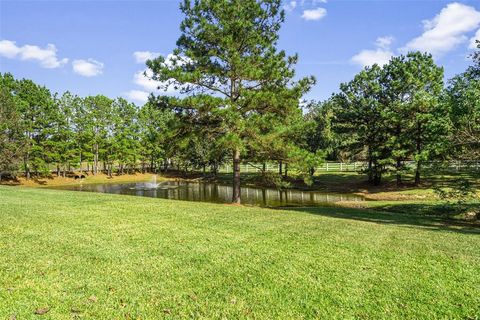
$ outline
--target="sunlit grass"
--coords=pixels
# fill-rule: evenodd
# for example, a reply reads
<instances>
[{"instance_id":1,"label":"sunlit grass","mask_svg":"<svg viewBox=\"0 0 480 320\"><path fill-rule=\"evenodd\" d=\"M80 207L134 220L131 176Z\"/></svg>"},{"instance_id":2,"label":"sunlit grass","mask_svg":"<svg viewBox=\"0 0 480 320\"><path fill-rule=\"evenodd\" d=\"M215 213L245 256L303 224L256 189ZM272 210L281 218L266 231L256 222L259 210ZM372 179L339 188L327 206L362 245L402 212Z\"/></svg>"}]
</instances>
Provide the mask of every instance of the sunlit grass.
<instances>
[{"instance_id":1,"label":"sunlit grass","mask_svg":"<svg viewBox=\"0 0 480 320\"><path fill-rule=\"evenodd\" d=\"M42 317L50 319L70 319L76 316L89 319L218 318L474 318L480 314L480 234L476 228L451 226L417 217L339 208L299 209L288 211L154 199L138 197L0 186L0 317L5 318L28 319L37 317L34 312L47 312Z\"/></svg>"}]
</instances>

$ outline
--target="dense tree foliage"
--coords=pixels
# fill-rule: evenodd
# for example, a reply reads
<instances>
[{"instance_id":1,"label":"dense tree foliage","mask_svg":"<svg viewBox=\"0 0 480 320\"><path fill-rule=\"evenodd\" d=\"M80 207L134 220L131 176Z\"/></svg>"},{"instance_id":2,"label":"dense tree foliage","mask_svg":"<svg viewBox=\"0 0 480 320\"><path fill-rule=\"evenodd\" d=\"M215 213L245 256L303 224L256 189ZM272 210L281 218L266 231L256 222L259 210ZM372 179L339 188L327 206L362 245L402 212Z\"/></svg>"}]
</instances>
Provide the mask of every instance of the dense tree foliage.
<instances>
[{"instance_id":1,"label":"dense tree foliage","mask_svg":"<svg viewBox=\"0 0 480 320\"><path fill-rule=\"evenodd\" d=\"M26 178L48 175L53 171L64 176L74 168L83 172L89 171L93 174L103 171L111 175L114 168L120 173L136 171L138 162L150 162L150 168L154 168L168 156L165 152L170 126L169 119L174 118L171 111L162 110L148 103L142 109L122 98L111 99L101 95L82 98L68 92L61 95L56 94L52 95L49 90L25 79L17 80L10 74L0 74L1 89L0 96L1 110L0 115L1 171L6 175L11 175L20 170L24 172Z\"/></svg>"},{"instance_id":2,"label":"dense tree foliage","mask_svg":"<svg viewBox=\"0 0 480 320\"><path fill-rule=\"evenodd\" d=\"M386 148L388 139L386 123L383 118L384 117L382 100L383 90L381 82L382 70L379 66L375 65L360 72L353 80L348 83L341 84L340 88L341 92L332 98L337 107L337 116L335 120L335 128L341 139L341 147L348 149L354 155L364 153L364 157L368 163L368 179L375 184L379 184L386 165L387 152Z\"/></svg>"},{"instance_id":3,"label":"dense tree foliage","mask_svg":"<svg viewBox=\"0 0 480 320\"><path fill-rule=\"evenodd\" d=\"M398 184L402 183L402 175L408 170L404 161L411 160L415 161L415 184L420 183L423 163L444 158L447 154L451 129L448 106L441 103L443 84L443 69L435 65L432 55L414 52L392 58L383 68L376 65L364 69L351 82L340 85L340 93L334 96L333 100L337 107L335 128L342 142L339 146L349 150L354 154L362 154L368 162L368 180L375 184L379 184L383 173L389 169L394 169Z\"/></svg>"},{"instance_id":4,"label":"dense tree foliage","mask_svg":"<svg viewBox=\"0 0 480 320\"><path fill-rule=\"evenodd\" d=\"M397 184L401 184L401 175L405 169L404 161L411 159L416 161L415 183L419 184L420 180L421 166L422 162L434 159L443 152L442 142L446 139L449 128L448 117L448 112L438 101L443 88L443 68L436 66L431 55L418 52L413 52L406 55L395 57L384 67L384 72L382 79L384 106L383 114L386 118L388 129L389 139L387 146L390 150L390 159L395 168L397 179Z\"/></svg>"},{"instance_id":5,"label":"dense tree foliage","mask_svg":"<svg viewBox=\"0 0 480 320\"><path fill-rule=\"evenodd\" d=\"M277 44L280 27L284 20L281 0L224 0L190 1L186 0L180 7L185 16L180 26L181 35L177 42L177 46L172 56L160 57L147 63L154 75L154 79L165 82L167 86L176 86L187 96L175 104L210 129L215 130L226 143L222 144L231 152L234 166L234 183L233 202L240 203L240 163L243 155L247 154L251 149L263 145L257 141L289 122L288 118L299 114L299 100L314 82L314 78L306 78L293 82L295 74L293 67L297 61L297 56L287 57L284 51L277 51Z\"/></svg>"},{"instance_id":6,"label":"dense tree foliage","mask_svg":"<svg viewBox=\"0 0 480 320\"><path fill-rule=\"evenodd\" d=\"M20 122L21 117L20 113L13 98L4 86L0 91L0 181L2 180L2 176L15 174L22 160L22 156L24 152L25 139L23 126L21 120Z\"/></svg>"},{"instance_id":7,"label":"dense tree foliage","mask_svg":"<svg viewBox=\"0 0 480 320\"><path fill-rule=\"evenodd\" d=\"M450 80L446 92L446 104L451 110L451 120L453 124L454 131L453 138L454 150L461 158L468 159L477 159L480 155L480 41L477 41L478 51L472 56L473 60L473 65L468 68L465 72L456 76Z\"/></svg>"}]
</instances>

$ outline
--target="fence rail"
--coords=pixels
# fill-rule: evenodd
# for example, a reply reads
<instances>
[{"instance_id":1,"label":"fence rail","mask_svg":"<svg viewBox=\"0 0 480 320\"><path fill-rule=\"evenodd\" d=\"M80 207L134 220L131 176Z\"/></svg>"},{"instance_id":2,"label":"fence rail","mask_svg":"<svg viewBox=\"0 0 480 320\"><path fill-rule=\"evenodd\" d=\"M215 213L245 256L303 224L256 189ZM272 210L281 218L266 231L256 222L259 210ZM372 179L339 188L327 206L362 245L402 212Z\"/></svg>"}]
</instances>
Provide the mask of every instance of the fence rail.
<instances>
[{"instance_id":1,"label":"fence rail","mask_svg":"<svg viewBox=\"0 0 480 320\"><path fill-rule=\"evenodd\" d=\"M368 166L368 162L362 161L355 162L324 162L321 166L315 167L315 172L360 172L366 170ZM480 171L480 160L465 160L461 161L451 161L446 164L442 163L441 167L443 170L456 172L461 171L472 171L470 170ZM259 172L263 171L262 164L241 164L240 168L241 172L250 173ZM267 163L265 166L265 172L279 172L279 163ZM426 162L421 164L425 170L436 168L441 164L439 162ZM231 165L226 164L220 167L219 172L226 173L233 173ZM404 166L408 169L414 169L416 165L416 161L405 161ZM289 167L290 172L295 171L290 168ZM283 164L283 171L285 168L285 164Z\"/></svg>"},{"instance_id":2,"label":"fence rail","mask_svg":"<svg viewBox=\"0 0 480 320\"><path fill-rule=\"evenodd\" d=\"M427 170L433 168L439 168L443 171L450 172L475 171L480 171L480 160L457 160L446 163L434 162L428 162L422 163L423 170ZM315 172L360 172L366 170L368 166L368 163L364 161L348 162L334 162L326 161L321 166L315 167ZM239 166L242 173L255 173L263 171L263 164L251 163L243 163ZM70 171L77 172L81 169L86 172L94 170L91 163L84 163L80 166L70 166ZM265 172L273 172L278 173L280 170L280 164L276 162L265 163ZM218 168L218 172L223 173L233 173L232 165L228 164L224 164ZM415 161L405 161L404 166L408 169L414 169L416 164ZM295 174L295 169L291 167L288 167L288 172ZM282 172L285 172L286 166L289 163L282 163ZM141 171L142 169L142 165L137 165L134 170ZM56 166L51 165L51 172L56 172ZM119 170L119 166L114 166L113 169L115 172ZM193 171L203 171L199 168L193 168ZM105 171L104 167L100 166L99 171ZM211 172L210 168L207 167L207 171ZM188 171L192 171L191 166ZM24 173L23 169L20 173Z\"/></svg>"}]
</instances>

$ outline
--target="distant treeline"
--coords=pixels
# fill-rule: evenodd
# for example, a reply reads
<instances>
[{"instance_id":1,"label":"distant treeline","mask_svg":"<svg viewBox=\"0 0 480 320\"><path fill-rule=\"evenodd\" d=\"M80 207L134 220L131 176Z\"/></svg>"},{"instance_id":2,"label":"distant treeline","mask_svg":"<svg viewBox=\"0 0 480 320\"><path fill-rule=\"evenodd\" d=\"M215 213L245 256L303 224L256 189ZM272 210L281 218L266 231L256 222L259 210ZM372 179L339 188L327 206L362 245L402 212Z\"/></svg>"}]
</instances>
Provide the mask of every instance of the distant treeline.
<instances>
[{"instance_id":1,"label":"distant treeline","mask_svg":"<svg viewBox=\"0 0 480 320\"><path fill-rule=\"evenodd\" d=\"M474 55L474 64L463 73L456 76L445 86L443 82L443 69L437 66L430 55L415 52L393 58L383 67L375 65L364 69L350 82L341 84L339 92L326 101L310 103L275 130L261 128L269 123L259 123L248 149L242 151L242 161L258 163L276 161L304 174L307 181L319 164L326 159L340 161L367 161L369 180L378 185L384 173L390 171L395 172L399 184L407 168L406 161L416 161L415 178L418 184L422 173L422 163L434 160L463 159L478 159L480 152L480 55ZM197 116L195 109L179 108L177 99L172 97L151 97L149 102L140 107L121 98L111 99L102 95L81 97L66 91L63 95L56 94L28 79L15 79L10 73L0 74L0 177L14 177L20 170L26 177L51 175L53 166L58 175L64 175L83 163L89 163L88 170L95 174L102 170L107 174L121 174L138 170L155 172L174 168L217 171L218 167L231 159L230 141L213 117Z\"/></svg>"}]
</instances>

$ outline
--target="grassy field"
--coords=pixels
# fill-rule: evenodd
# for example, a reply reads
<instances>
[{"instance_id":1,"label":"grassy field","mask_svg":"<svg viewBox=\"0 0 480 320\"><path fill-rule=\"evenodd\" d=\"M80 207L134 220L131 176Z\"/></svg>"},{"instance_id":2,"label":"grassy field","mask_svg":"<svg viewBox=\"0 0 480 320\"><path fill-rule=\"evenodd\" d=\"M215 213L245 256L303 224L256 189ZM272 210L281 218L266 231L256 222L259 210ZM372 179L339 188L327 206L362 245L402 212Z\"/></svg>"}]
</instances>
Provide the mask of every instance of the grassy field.
<instances>
[{"instance_id":1,"label":"grassy field","mask_svg":"<svg viewBox=\"0 0 480 320\"><path fill-rule=\"evenodd\" d=\"M185 202L126 196L0 186L0 319L72 319L231 318L389 318L465 318L478 319L480 315L480 229L471 226L451 225L436 219L344 208L329 208L277 210L248 207Z\"/></svg>"}]
</instances>

